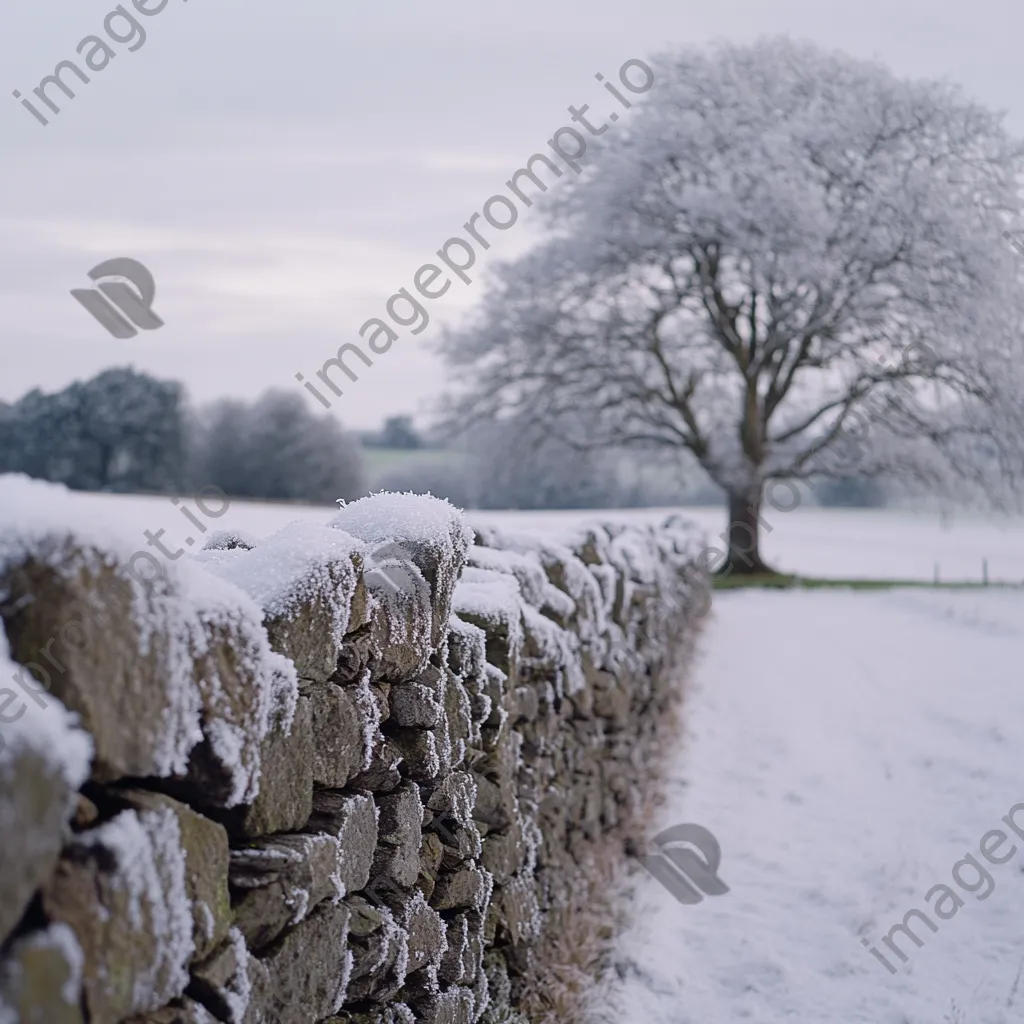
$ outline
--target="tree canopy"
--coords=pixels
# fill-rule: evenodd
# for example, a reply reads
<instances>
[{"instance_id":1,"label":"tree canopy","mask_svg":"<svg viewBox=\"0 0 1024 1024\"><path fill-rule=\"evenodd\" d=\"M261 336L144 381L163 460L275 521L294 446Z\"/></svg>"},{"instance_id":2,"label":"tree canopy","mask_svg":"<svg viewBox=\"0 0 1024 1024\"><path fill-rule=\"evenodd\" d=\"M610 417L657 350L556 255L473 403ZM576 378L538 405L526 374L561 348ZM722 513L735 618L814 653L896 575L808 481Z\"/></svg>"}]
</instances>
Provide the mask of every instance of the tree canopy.
<instances>
[{"instance_id":1,"label":"tree canopy","mask_svg":"<svg viewBox=\"0 0 1024 1024\"><path fill-rule=\"evenodd\" d=\"M903 81L881 66L784 39L683 51L652 60L656 84L617 132L591 140L591 166L541 203L548 238L524 256L501 267L476 316L445 339L447 352L463 386L454 417L461 425L502 415L526 418L580 446L638 445L687 449L730 497L730 533L756 534L762 490L770 480L897 473L938 486L957 476L1005 497L1021 472L1022 263L1000 237L1021 208L1017 192L1024 148L1005 131L1000 115L984 109L948 83Z\"/></svg>"}]
</instances>

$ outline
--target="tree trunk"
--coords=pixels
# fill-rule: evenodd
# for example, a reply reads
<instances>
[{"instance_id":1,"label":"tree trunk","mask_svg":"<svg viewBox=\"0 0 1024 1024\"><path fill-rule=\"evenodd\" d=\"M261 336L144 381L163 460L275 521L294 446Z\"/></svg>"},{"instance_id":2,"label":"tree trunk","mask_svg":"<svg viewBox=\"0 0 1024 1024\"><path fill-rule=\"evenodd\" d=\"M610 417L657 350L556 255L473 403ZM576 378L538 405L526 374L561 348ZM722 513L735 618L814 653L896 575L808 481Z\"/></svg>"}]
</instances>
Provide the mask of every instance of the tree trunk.
<instances>
[{"instance_id":1,"label":"tree trunk","mask_svg":"<svg viewBox=\"0 0 1024 1024\"><path fill-rule=\"evenodd\" d=\"M775 571L762 561L759 550L761 492L759 488L753 497L750 493L729 495L728 554L720 574L742 574L771 573Z\"/></svg>"}]
</instances>

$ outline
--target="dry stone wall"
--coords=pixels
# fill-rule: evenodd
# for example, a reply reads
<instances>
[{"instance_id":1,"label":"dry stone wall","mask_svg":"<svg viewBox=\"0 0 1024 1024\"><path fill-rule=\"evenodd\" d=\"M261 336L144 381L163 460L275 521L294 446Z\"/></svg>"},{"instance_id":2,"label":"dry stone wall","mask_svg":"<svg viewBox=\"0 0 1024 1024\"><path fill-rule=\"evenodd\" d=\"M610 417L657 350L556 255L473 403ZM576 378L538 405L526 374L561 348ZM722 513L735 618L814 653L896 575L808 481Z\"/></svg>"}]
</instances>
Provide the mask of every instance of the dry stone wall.
<instances>
[{"instance_id":1,"label":"dry stone wall","mask_svg":"<svg viewBox=\"0 0 1024 1024\"><path fill-rule=\"evenodd\" d=\"M551 912L587 879L590 850L603 838L628 834L649 788L660 728L679 699L681 674L707 594L707 581L694 567L700 539L680 520L656 528L594 527L563 543L468 529L460 512L435 498L382 494L350 504L323 525L295 524L262 541L219 532L197 556L167 563L143 583L116 538L83 524L73 497L55 487L0 480L0 500L35 503L35 514L0 517L0 1024L315 1024L508 1021L533 973Z\"/></svg>"}]
</instances>

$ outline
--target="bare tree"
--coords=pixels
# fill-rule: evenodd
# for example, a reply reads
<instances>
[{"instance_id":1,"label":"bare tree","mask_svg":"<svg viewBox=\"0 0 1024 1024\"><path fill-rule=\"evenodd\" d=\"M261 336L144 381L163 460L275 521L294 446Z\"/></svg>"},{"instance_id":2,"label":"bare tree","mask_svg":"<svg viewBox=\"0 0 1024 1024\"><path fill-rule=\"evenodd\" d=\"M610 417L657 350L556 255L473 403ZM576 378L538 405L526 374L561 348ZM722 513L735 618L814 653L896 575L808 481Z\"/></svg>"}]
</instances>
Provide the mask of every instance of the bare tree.
<instances>
[{"instance_id":1,"label":"bare tree","mask_svg":"<svg viewBox=\"0 0 1024 1024\"><path fill-rule=\"evenodd\" d=\"M744 47L728 45L655 59L655 85L627 123L592 140L593 166L541 203L551 237L519 260L502 266L475 319L446 338L446 350L466 386L455 413L462 424L506 414L531 417L576 444L686 448L729 497L729 565L736 572L767 571L757 547L763 491L772 481L888 473L914 477L935 486L962 476L996 494L1020 472L1021 263L1000 238L1018 208L1017 181L1024 149L1004 132L1002 120L945 83L900 81L883 67L782 39Z\"/></svg>"},{"instance_id":2,"label":"bare tree","mask_svg":"<svg viewBox=\"0 0 1024 1024\"><path fill-rule=\"evenodd\" d=\"M235 400L223 400L200 412L195 428L192 474L197 482L214 482L232 496L294 501L331 502L339 498L352 499L364 493L362 457L357 443L332 415L314 415L299 394L271 389L251 404Z\"/></svg>"}]
</instances>

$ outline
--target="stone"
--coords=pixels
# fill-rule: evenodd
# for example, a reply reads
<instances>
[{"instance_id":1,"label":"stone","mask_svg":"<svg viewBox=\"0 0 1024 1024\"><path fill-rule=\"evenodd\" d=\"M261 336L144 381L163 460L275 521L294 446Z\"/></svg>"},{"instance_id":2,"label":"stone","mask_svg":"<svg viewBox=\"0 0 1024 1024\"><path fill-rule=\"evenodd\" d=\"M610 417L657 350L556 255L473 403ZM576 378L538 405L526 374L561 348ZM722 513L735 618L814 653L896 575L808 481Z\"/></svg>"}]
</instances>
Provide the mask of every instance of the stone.
<instances>
[{"instance_id":1,"label":"stone","mask_svg":"<svg viewBox=\"0 0 1024 1024\"><path fill-rule=\"evenodd\" d=\"M400 766L404 757L403 751L394 739L386 737L374 747L369 767L349 780L348 785L349 789L377 792L389 792L397 788L403 781Z\"/></svg>"},{"instance_id":2,"label":"stone","mask_svg":"<svg viewBox=\"0 0 1024 1024\"><path fill-rule=\"evenodd\" d=\"M609 679L604 685L595 688L594 695L594 709L597 715L603 718L608 719L612 728L623 730L630 726L631 698L629 693L622 687L620 683L607 673L601 674Z\"/></svg>"},{"instance_id":3,"label":"stone","mask_svg":"<svg viewBox=\"0 0 1024 1024\"><path fill-rule=\"evenodd\" d=\"M430 903L435 909L440 911L465 908L479 908L483 906L490 891L491 880L489 875L472 863L468 863L449 874L443 874L437 881Z\"/></svg>"},{"instance_id":4,"label":"stone","mask_svg":"<svg viewBox=\"0 0 1024 1024\"><path fill-rule=\"evenodd\" d=\"M527 854L526 845L522 838L521 829L517 821L510 828L509 832L488 835L483 839L481 863L484 868L491 873L496 883L503 883L512 877L525 863Z\"/></svg>"},{"instance_id":5,"label":"stone","mask_svg":"<svg viewBox=\"0 0 1024 1024\"><path fill-rule=\"evenodd\" d=\"M471 820L464 823L450 813L437 813L425 828L440 840L442 857L441 871L451 871L458 867L463 860L479 858L481 851L481 836L476 823Z\"/></svg>"},{"instance_id":6,"label":"stone","mask_svg":"<svg viewBox=\"0 0 1024 1024\"><path fill-rule=\"evenodd\" d=\"M424 1024L472 1024L474 1001L473 993L469 989L453 987L412 1004L418 1020Z\"/></svg>"},{"instance_id":7,"label":"stone","mask_svg":"<svg viewBox=\"0 0 1024 1024\"><path fill-rule=\"evenodd\" d=\"M167 1007L150 1014L130 1018L123 1024L220 1024L216 1019L205 1007L187 998L177 1001L178 1005Z\"/></svg>"},{"instance_id":8,"label":"stone","mask_svg":"<svg viewBox=\"0 0 1024 1024\"><path fill-rule=\"evenodd\" d=\"M368 622L367 596L362 577L363 562L358 542L340 532L312 522L292 522L252 549L236 553L236 557L210 561L209 570L244 589L263 611L263 621L272 649L290 659L302 679L326 680L335 672L340 648L346 633Z\"/></svg>"},{"instance_id":9,"label":"stone","mask_svg":"<svg viewBox=\"0 0 1024 1024\"><path fill-rule=\"evenodd\" d=\"M356 897L346 903L352 912L349 931L349 945L353 958L346 1000L350 1002L363 1002L371 999L376 1002L387 1002L398 992L404 982L408 957L407 932L396 923L393 913L389 909L373 907L366 900Z\"/></svg>"},{"instance_id":10,"label":"stone","mask_svg":"<svg viewBox=\"0 0 1024 1024\"><path fill-rule=\"evenodd\" d=\"M374 683L369 686L370 693L378 712L378 720L381 725L389 720L391 715L390 704L390 696L391 684L382 682Z\"/></svg>"},{"instance_id":11,"label":"stone","mask_svg":"<svg viewBox=\"0 0 1024 1024\"><path fill-rule=\"evenodd\" d=\"M402 759L400 769L403 777L418 782L428 782L438 777L442 769L442 764L436 732L425 730L395 728L390 736Z\"/></svg>"},{"instance_id":12,"label":"stone","mask_svg":"<svg viewBox=\"0 0 1024 1024\"><path fill-rule=\"evenodd\" d=\"M82 979L82 953L74 933L65 924L56 924L43 931L27 935L16 940L0 964L0 1019L6 1019L2 1011L6 1008L13 1012L16 1024L84 1024L79 1003Z\"/></svg>"},{"instance_id":13,"label":"stone","mask_svg":"<svg viewBox=\"0 0 1024 1024\"><path fill-rule=\"evenodd\" d=\"M214 530L206 539L201 550L206 551L227 551L240 549L247 551L254 549L259 543L257 538L243 532L231 529Z\"/></svg>"},{"instance_id":14,"label":"stone","mask_svg":"<svg viewBox=\"0 0 1024 1024\"><path fill-rule=\"evenodd\" d=\"M464 771L452 771L431 791L425 806L432 812L456 819L460 823L466 824L472 820L477 799L477 783L472 774Z\"/></svg>"},{"instance_id":15,"label":"stone","mask_svg":"<svg viewBox=\"0 0 1024 1024\"><path fill-rule=\"evenodd\" d=\"M421 829L423 809L418 790L413 784L406 783L398 792L378 798L378 838L379 842L370 876L375 879L386 875L402 886L412 886L416 881L420 872L419 852L422 838Z\"/></svg>"},{"instance_id":16,"label":"stone","mask_svg":"<svg viewBox=\"0 0 1024 1024\"><path fill-rule=\"evenodd\" d=\"M539 714L539 699L535 688L531 686L520 686L515 689L518 718L523 721L532 722L536 720Z\"/></svg>"},{"instance_id":17,"label":"stone","mask_svg":"<svg viewBox=\"0 0 1024 1024\"><path fill-rule=\"evenodd\" d=\"M272 647L292 660L301 679L327 680L336 673L344 639L332 640L332 628L338 624L332 606L348 602L349 616L342 629L358 628L368 623L368 596L361 574L361 560L357 554L347 560L333 561L320 568L314 581L307 579L295 581L301 586L314 585L305 593L298 611L268 616L265 622Z\"/></svg>"},{"instance_id":18,"label":"stone","mask_svg":"<svg viewBox=\"0 0 1024 1024\"><path fill-rule=\"evenodd\" d=\"M448 667L461 678L477 677L483 674L486 657L486 634L483 629L453 614L449 620L448 649Z\"/></svg>"},{"instance_id":19,"label":"stone","mask_svg":"<svg viewBox=\"0 0 1024 1024\"><path fill-rule=\"evenodd\" d=\"M467 587L465 578L455 597L455 610L461 619L482 629L486 635L486 662L512 679L517 678L520 651L523 637L523 606L518 584L513 576L500 572L474 568L466 572L472 586Z\"/></svg>"},{"instance_id":20,"label":"stone","mask_svg":"<svg viewBox=\"0 0 1024 1024\"><path fill-rule=\"evenodd\" d=\"M534 880L529 875L519 875L503 885L500 892L500 903L502 922L513 944L519 944L535 937L539 933L541 917Z\"/></svg>"},{"instance_id":21,"label":"stone","mask_svg":"<svg viewBox=\"0 0 1024 1024\"><path fill-rule=\"evenodd\" d=\"M194 960L204 959L226 938L232 922L232 912L228 884L229 849L227 833L223 826L197 813L187 806L164 795L142 790L118 791L117 798L137 811L154 810L163 807L173 812L177 819L182 848L186 858L185 874L186 892L192 907Z\"/></svg>"},{"instance_id":22,"label":"stone","mask_svg":"<svg viewBox=\"0 0 1024 1024\"><path fill-rule=\"evenodd\" d=\"M392 685L389 695L390 719L397 725L411 728L430 729L437 725L444 710L434 694L429 688L419 684Z\"/></svg>"},{"instance_id":23,"label":"stone","mask_svg":"<svg viewBox=\"0 0 1024 1024\"><path fill-rule=\"evenodd\" d=\"M126 778L168 778L185 770L200 738L207 741L200 757L208 802L223 806L233 793L249 784L259 769L257 743L270 699L272 654L248 598L239 593L238 616L206 619L186 597L181 565L165 562L161 574L143 584L135 581L120 564L123 555L80 543L55 531L29 557L0 564L0 592L6 593L4 623L14 661L39 663L39 652L52 649L61 670L50 668L45 689L80 717L82 726L94 739L93 779L101 783ZM233 761L226 748L209 740L229 733L233 738ZM192 673L182 673L182 656L195 659Z\"/></svg>"},{"instance_id":24,"label":"stone","mask_svg":"<svg viewBox=\"0 0 1024 1024\"><path fill-rule=\"evenodd\" d=\"M250 955L240 932L234 928L229 939L207 959L193 967L188 992L190 996L213 1013L218 1020L242 1024L248 1009L251 990L249 975L249 965Z\"/></svg>"},{"instance_id":25,"label":"stone","mask_svg":"<svg viewBox=\"0 0 1024 1024\"><path fill-rule=\"evenodd\" d=\"M390 1006L367 1012L344 1013L321 1023L323 1024L416 1024L416 1018L410 1009L403 1003L395 1003Z\"/></svg>"},{"instance_id":26,"label":"stone","mask_svg":"<svg viewBox=\"0 0 1024 1024\"><path fill-rule=\"evenodd\" d=\"M430 643L435 649L441 646L447 632L454 591L465 562L472 535L465 522L462 512L442 500L426 496L383 493L369 496L347 504L328 524L366 542L376 554L383 547L395 548L391 560L400 559L416 568L429 587Z\"/></svg>"},{"instance_id":27,"label":"stone","mask_svg":"<svg viewBox=\"0 0 1024 1024\"><path fill-rule=\"evenodd\" d=\"M469 943L468 929L465 915L460 914L445 922L447 947L439 966L438 975L441 980L449 984L456 984L467 978L467 966L463 958L468 951Z\"/></svg>"},{"instance_id":28,"label":"stone","mask_svg":"<svg viewBox=\"0 0 1024 1024\"><path fill-rule=\"evenodd\" d=\"M428 897L433 890L445 852L441 839L436 833L425 833L423 837L420 853L420 874L419 885L423 883L424 879L429 880L429 892L424 892Z\"/></svg>"},{"instance_id":29,"label":"stone","mask_svg":"<svg viewBox=\"0 0 1024 1024\"><path fill-rule=\"evenodd\" d=\"M188 966L194 951L192 906L187 894L186 858L176 813L165 806L139 812L128 809L97 828L74 836L66 847L55 872L43 891L43 907L50 920L67 924L75 934L82 949L85 1004L91 1024L118 1024L126 1017L157 1010L183 994L188 981Z\"/></svg>"},{"instance_id":30,"label":"stone","mask_svg":"<svg viewBox=\"0 0 1024 1024\"><path fill-rule=\"evenodd\" d=\"M339 649L335 671L330 680L339 685L347 685L357 683L368 671L372 672L375 653L373 631L369 622L346 635Z\"/></svg>"},{"instance_id":31,"label":"stone","mask_svg":"<svg viewBox=\"0 0 1024 1024\"><path fill-rule=\"evenodd\" d=\"M498 775L498 782L484 774L476 773L475 778L477 790L473 816L477 820L486 824L494 829L506 829L515 818L515 808L514 797L509 786L500 784L501 774Z\"/></svg>"},{"instance_id":32,"label":"stone","mask_svg":"<svg viewBox=\"0 0 1024 1024\"><path fill-rule=\"evenodd\" d=\"M372 797L366 794L349 794L318 790L314 796L314 810L305 831L310 834L324 833L336 839L339 856L336 872L336 878L343 891L341 895L356 892L364 888L369 880L378 842L377 810Z\"/></svg>"},{"instance_id":33,"label":"stone","mask_svg":"<svg viewBox=\"0 0 1024 1024\"><path fill-rule=\"evenodd\" d=\"M506 707L506 689L509 677L502 671L488 663L486 673L480 681L481 692L487 699L491 711L482 724L500 732L502 731L509 713Z\"/></svg>"},{"instance_id":34,"label":"stone","mask_svg":"<svg viewBox=\"0 0 1024 1024\"><path fill-rule=\"evenodd\" d=\"M400 915L400 922L408 932L408 959L407 972L411 973L427 966L439 966L446 947L446 933L445 924L438 913L428 905L425 899L414 896L405 906Z\"/></svg>"},{"instance_id":35,"label":"stone","mask_svg":"<svg viewBox=\"0 0 1024 1024\"><path fill-rule=\"evenodd\" d=\"M350 912L343 904L323 903L312 914L284 936L269 953L259 958L268 972L267 1017L274 1024L309 1024L339 1012L346 996L348 981L348 961L343 957L348 941L348 924Z\"/></svg>"},{"instance_id":36,"label":"stone","mask_svg":"<svg viewBox=\"0 0 1024 1024\"><path fill-rule=\"evenodd\" d=\"M447 948L439 969L439 978L449 984L472 985L483 971L484 942L484 916L478 912L474 911L457 915L446 921L447 935Z\"/></svg>"},{"instance_id":37,"label":"stone","mask_svg":"<svg viewBox=\"0 0 1024 1024\"><path fill-rule=\"evenodd\" d=\"M245 1014L241 1024L280 1024L272 1014L271 1005L271 981L269 971L263 963L250 953L248 957L247 972L249 983L249 999Z\"/></svg>"},{"instance_id":38,"label":"stone","mask_svg":"<svg viewBox=\"0 0 1024 1024\"><path fill-rule=\"evenodd\" d=\"M23 743L20 737L0 754L0 824L4 833L0 846L0 942L6 939L17 925L35 894L54 871L76 803L76 795L70 780L51 751L44 748L44 740L34 740L30 733Z\"/></svg>"},{"instance_id":39,"label":"stone","mask_svg":"<svg viewBox=\"0 0 1024 1024\"><path fill-rule=\"evenodd\" d=\"M444 714L449 752L444 768L451 769L462 762L467 744L474 733L471 703L468 693L456 677L452 674L448 679L444 694Z\"/></svg>"},{"instance_id":40,"label":"stone","mask_svg":"<svg viewBox=\"0 0 1024 1024\"><path fill-rule=\"evenodd\" d=\"M489 949L484 953L483 964L483 973L487 980L492 1009L496 1010L511 1006L511 985L509 977L508 967L503 951L496 949Z\"/></svg>"},{"instance_id":41,"label":"stone","mask_svg":"<svg viewBox=\"0 0 1024 1024\"><path fill-rule=\"evenodd\" d=\"M233 906L234 922L251 950L259 950L270 944L289 927L295 925L323 900L344 895L344 886L339 876L339 862L344 855L342 845L334 835L321 834L283 835L256 840L231 852L231 884L235 894Z\"/></svg>"},{"instance_id":42,"label":"stone","mask_svg":"<svg viewBox=\"0 0 1024 1024\"><path fill-rule=\"evenodd\" d=\"M299 697L290 731L279 722L263 741L261 747L262 770L259 793L251 804L234 812L230 821L244 835L253 837L279 832L300 830L306 824L312 811L313 785L313 742L311 705L307 697Z\"/></svg>"},{"instance_id":43,"label":"stone","mask_svg":"<svg viewBox=\"0 0 1024 1024\"><path fill-rule=\"evenodd\" d=\"M432 609L428 595L421 588L393 593L385 588L370 591L381 604L381 609L373 618L371 625L373 649L370 665L372 683L400 683L417 675L427 664L431 651L424 643L432 618Z\"/></svg>"},{"instance_id":44,"label":"stone","mask_svg":"<svg viewBox=\"0 0 1024 1024\"><path fill-rule=\"evenodd\" d=\"M99 812L94 803L82 794L78 793L76 799L76 804L74 814L71 821L71 827L78 832L92 827L99 821Z\"/></svg>"},{"instance_id":45,"label":"stone","mask_svg":"<svg viewBox=\"0 0 1024 1024\"><path fill-rule=\"evenodd\" d=\"M363 770L365 735L370 725L368 712L360 705L352 689L325 682L310 688L307 692L311 704L312 726L313 779L315 785L340 789Z\"/></svg>"}]
</instances>

